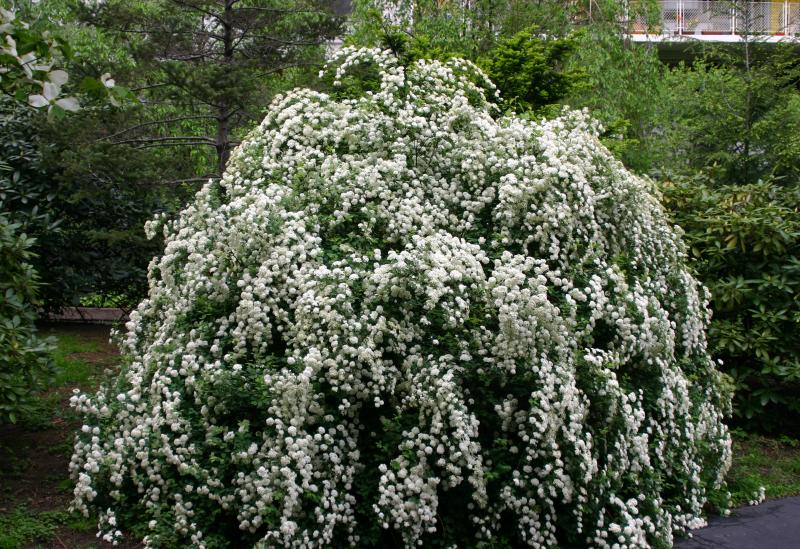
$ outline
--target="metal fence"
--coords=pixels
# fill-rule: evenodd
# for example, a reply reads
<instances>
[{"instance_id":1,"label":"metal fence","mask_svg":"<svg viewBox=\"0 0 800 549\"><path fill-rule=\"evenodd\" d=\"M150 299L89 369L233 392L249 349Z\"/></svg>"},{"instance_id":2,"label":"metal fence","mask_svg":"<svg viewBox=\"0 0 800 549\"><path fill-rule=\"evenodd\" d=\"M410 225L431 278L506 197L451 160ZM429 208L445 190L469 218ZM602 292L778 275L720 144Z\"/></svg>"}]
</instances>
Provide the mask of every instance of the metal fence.
<instances>
[{"instance_id":1,"label":"metal fence","mask_svg":"<svg viewBox=\"0 0 800 549\"><path fill-rule=\"evenodd\" d=\"M659 21L642 15L637 15L631 22L631 33L656 33L676 35L776 35L800 36L800 3L796 0L759 1L727 0L661 0Z\"/></svg>"}]
</instances>

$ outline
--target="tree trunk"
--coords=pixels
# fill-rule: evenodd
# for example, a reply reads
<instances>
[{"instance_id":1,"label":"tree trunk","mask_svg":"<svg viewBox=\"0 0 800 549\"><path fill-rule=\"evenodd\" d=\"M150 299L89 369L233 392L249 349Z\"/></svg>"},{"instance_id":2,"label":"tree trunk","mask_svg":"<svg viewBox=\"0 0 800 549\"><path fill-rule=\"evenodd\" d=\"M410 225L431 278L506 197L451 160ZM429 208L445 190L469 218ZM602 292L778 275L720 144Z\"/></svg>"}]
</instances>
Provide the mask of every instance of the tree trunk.
<instances>
[{"instance_id":1,"label":"tree trunk","mask_svg":"<svg viewBox=\"0 0 800 549\"><path fill-rule=\"evenodd\" d=\"M230 119L231 115L227 101L223 97L218 104L217 113L217 130L215 146L217 155L218 170L220 177L224 173L230 154ZM234 54L233 31L233 5L236 0L225 0L225 4L224 15L222 23L223 29L223 43L224 47L223 56L223 64L228 65L232 63Z\"/></svg>"}]
</instances>

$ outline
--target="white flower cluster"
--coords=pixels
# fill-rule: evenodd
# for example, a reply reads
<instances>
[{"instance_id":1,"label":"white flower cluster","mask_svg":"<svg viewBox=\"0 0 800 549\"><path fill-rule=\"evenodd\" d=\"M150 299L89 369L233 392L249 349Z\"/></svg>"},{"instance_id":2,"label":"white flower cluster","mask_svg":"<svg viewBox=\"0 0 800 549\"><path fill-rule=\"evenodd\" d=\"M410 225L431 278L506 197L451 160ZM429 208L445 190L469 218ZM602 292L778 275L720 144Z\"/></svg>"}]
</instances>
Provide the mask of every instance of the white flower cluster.
<instances>
[{"instance_id":1,"label":"white flower cluster","mask_svg":"<svg viewBox=\"0 0 800 549\"><path fill-rule=\"evenodd\" d=\"M147 230L163 230L166 252L150 265L150 294L132 314L122 348L131 360L115 384L93 396L75 395L73 405L87 417L71 462L77 509L102 511L106 530L149 524L148 546L219 546L310 547L426 545L434 541L448 547L579 545L615 549L670 544L674 534L699 526L710 492L721 489L730 460L730 438L722 420L730 399L706 350L707 294L685 267L684 248L647 184L626 171L598 141L593 123L582 112L543 122L498 115L488 99L495 92L485 77L467 61L421 61L403 68L387 52L343 48L327 70L336 85L330 94L299 90L276 99L263 123L236 150L221 183L208 183L176 220L156 219ZM356 69L377 74L378 89L357 95L346 82Z\"/></svg>"},{"instance_id":2,"label":"white flower cluster","mask_svg":"<svg viewBox=\"0 0 800 549\"><path fill-rule=\"evenodd\" d=\"M754 491L751 498L748 502L748 506L749 505L753 506L758 505L764 501L766 497L766 490L764 486L760 486L758 490Z\"/></svg>"}]
</instances>

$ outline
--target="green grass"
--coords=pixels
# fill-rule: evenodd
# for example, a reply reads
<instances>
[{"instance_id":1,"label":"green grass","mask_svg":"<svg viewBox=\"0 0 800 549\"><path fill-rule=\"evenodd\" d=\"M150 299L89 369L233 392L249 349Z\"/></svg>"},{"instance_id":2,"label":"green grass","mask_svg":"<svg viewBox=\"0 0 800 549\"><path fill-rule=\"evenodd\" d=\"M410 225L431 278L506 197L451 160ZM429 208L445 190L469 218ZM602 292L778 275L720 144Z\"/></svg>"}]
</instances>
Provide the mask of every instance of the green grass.
<instances>
[{"instance_id":1,"label":"green grass","mask_svg":"<svg viewBox=\"0 0 800 549\"><path fill-rule=\"evenodd\" d=\"M59 511L33 512L20 505L7 514L0 514L0 549L16 549L36 543L45 543L53 539L59 526L64 526L75 531L88 532L94 529L94 522L90 519L77 514Z\"/></svg>"},{"instance_id":2,"label":"green grass","mask_svg":"<svg viewBox=\"0 0 800 549\"><path fill-rule=\"evenodd\" d=\"M92 295L80 297L80 305L84 307L109 307L113 308L118 307L130 302L130 298L126 299L126 296L119 294L104 295L100 294L90 294Z\"/></svg>"},{"instance_id":3,"label":"green grass","mask_svg":"<svg viewBox=\"0 0 800 549\"><path fill-rule=\"evenodd\" d=\"M773 438L745 433L737 430L734 434L734 452L733 465L727 479L734 507L747 504L762 485L765 489L766 498L777 498L800 494L800 441L786 437Z\"/></svg>"},{"instance_id":4,"label":"green grass","mask_svg":"<svg viewBox=\"0 0 800 549\"><path fill-rule=\"evenodd\" d=\"M63 507L44 511L31 509L50 505L54 495L59 500L69 495L73 487L65 467L62 475L57 470L41 477L40 487L47 492L42 501L27 500L24 495L11 497L4 480L25 477L40 457L55 455L69 455L72 448L72 434L76 417L66 402L74 386L86 391L93 389L104 375L105 368L114 364L115 358L95 332L86 337L76 330L64 331L51 328L42 334L55 336L56 347L52 355L57 371L55 378L47 390L40 394L33 412L20 419L19 426L26 432L57 429L64 433L63 442L48 433L46 447L35 447L21 446L17 455L0 445L0 463L4 464L0 476L0 492L3 496L5 510L0 513L0 549L37 548L62 547L61 537L92 532L96 527L95 520L67 512ZM88 353L99 353L93 356Z\"/></svg>"},{"instance_id":5,"label":"green grass","mask_svg":"<svg viewBox=\"0 0 800 549\"><path fill-rule=\"evenodd\" d=\"M42 394L31 410L19 422L28 430L40 430L52 428L53 417L69 418L72 410L62 404L66 395L58 389L68 386L77 386L84 390L93 387L100 368L96 365L74 355L82 353L91 353L100 351L100 347L96 341L87 340L75 335L54 332L56 347L52 355L56 370L55 377L48 390Z\"/></svg>"},{"instance_id":6,"label":"green grass","mask_svg":"<svg viewBox=\"0 0 800 549\"><path fill-rule=\"evenodd\" d=\"M96 352L100 349L96 342L83 340L73 335L60 334L56 335L57 347L52 357L58 369L54 385L59 386L75 384L84 386L90 384L98 367L83 360L70 356L79 353Z\"/></svg>"}]
</instances>

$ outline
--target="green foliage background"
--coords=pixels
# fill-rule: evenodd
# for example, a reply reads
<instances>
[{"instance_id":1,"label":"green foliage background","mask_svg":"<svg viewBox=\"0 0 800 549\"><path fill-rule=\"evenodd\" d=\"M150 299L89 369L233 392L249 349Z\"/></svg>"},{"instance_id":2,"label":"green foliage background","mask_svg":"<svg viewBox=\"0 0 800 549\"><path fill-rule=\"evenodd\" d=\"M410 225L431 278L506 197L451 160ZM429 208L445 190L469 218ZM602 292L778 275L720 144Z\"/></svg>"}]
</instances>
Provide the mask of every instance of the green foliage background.
<instances>
[{"instance_id":1,"label":"green foliage background","mask_svg":"<svg viewBox=\"0 0 800 549\"><path fill-rule=\"evenodd\" d=\"M692 62L664 69L664 90L654 118L659 133L649 138L658 154L653 157L650 172L658 180L675 221L685 230L699 276L711 290L714 315L710 333L712 349L736 384L734 422L753 430L797 434L800 430L800 406L797 399L800 377L800 349L797 336L800 331L800 272L798 260L800 231L800 97L798 90L800 59L797 45L754 42L731 47L705 47Z\"/></svg>"},{"instance_id":2,"label":"green foliage background","mask_svg":"<svg viewBox=\"0 0 800 549\"><path fill-rule=\"evenodd\" d=\"M13 422L31 412L34 402L34 394L50 380L53 372L53 366L51 358L52 342L48 339L39 338L35 329L38 278L30 263L33 240L20 230L20 224L10 222L5 215L0 214L0 423Z\"/></svg>"}]
</instances>

